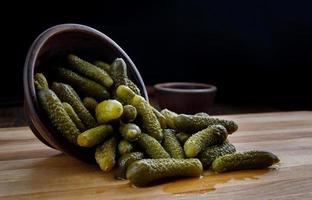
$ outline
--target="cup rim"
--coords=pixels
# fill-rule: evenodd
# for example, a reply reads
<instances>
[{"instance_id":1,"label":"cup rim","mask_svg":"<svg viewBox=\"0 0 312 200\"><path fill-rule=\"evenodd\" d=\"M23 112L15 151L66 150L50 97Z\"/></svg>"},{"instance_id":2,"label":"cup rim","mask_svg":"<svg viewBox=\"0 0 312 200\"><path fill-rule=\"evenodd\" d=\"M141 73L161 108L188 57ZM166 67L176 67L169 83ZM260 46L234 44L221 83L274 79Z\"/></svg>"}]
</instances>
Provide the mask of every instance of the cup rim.
<instances>
[{"instance_id":1,"label":"cup rim","mask_svg":"<svg viewBox=\"0 0 312 200\"><path fill-rule=\"evenodd\" d=\"M159 91L170 93L209 93L216 92L217 88L216 86L210 84L194 82L166 82L162 83L159 83L154 85L154 88ZM174 88L178 86L188 86L203 87L199 89L188 89Z\"/></svg>"}]
</instances>

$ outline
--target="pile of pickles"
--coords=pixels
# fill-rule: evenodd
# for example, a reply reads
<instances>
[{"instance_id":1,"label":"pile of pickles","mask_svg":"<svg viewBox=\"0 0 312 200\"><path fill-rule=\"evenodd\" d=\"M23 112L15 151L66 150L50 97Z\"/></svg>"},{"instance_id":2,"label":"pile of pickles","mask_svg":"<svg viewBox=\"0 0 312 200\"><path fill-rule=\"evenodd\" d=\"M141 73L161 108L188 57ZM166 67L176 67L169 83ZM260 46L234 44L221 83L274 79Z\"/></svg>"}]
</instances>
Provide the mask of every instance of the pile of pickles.
<instances>
[{"instance_id":1,"label":"pile of pickles","mask_svg":"<svg viewBox=\"0 0 312 200\"><path fill-rule=\"evenodd\" d=\"M62 135L69 143L94 150L94 157L102 172L113 172L117 179L127 179L136 186L146 186L161 180L173 177L196 177L201 175L204 169L209 169L217 173L236 170L266 168L280 161L276 156L270 152L258 151L236 152L235 147L227 140L228 135L233 133L239 128L234 121L214 118L205 113L198 113L194 115L178 114L167 109L159 111L150 105L140 94L140 90L128 77L126 64L123 59L117 58L110 64L100 61L88 62L74 55L68 55L65 62L60 66L53 68L53 76L55 80L47 80L43 73L35 73L34 82L41 107L56 133Z\"/></svg>"}]
</instances>

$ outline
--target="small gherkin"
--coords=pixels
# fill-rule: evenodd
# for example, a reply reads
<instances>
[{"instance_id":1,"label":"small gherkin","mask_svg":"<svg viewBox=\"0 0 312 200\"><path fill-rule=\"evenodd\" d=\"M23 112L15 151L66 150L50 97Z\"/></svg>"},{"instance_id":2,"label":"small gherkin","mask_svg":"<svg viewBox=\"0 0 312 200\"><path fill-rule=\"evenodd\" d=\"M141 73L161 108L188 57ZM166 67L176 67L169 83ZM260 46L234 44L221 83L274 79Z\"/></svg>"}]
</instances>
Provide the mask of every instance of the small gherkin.
<instances>
[{"instance_id":1,"label":"small gherkin","mask_svg":"<svg viewBox=\"0 0 312 200\"><path fill-rule=\"evenodd\" d=\"M200 131L196 133L189 137L187 141L184 144L184 150L186 157L193 157L197 156L200 152L204 150L205 147L219 144L223 143L226 139L228 134L227 133L226 129L221 125L212 125L207 128Z\"/></svg>"},{"instance_id":2,"label":"small gherkin","mask_svg":"<svg viewBox=\"0 0 312 200\"><path fill-rule=\"evenodd\" d=\"M115 174L115 178L123 180L126 179L126 172L129 165L138 160L140 160L144 158L144 154L141 152L131 152L133 153L128 153L123 155L118 161L118 168Z\"/></svg>"},{"instance_id":3,"label":"small gherkin","mask_svg":"<svg viewBox=\"0 0 312 200\"><path fill-rule=\"evenodd\" d=\"M92 128L96 126L97 124L95 120L89 112L84 106L82 103L76 96L72 91L73 90L71 86L66 84L54 82L51 87L51 88L63 102L67 102L68 103L72 106L74 110L77 114L83 123L87 128Z\"/></svg>"},{"instance_id":4,"label":"small gherkin","mask_svg":"<svg viewBox=\"0 0 312 200\"><path fill-rule=\"evenodd\" d=\"M96 148L95 157L96 161L98 164L102 171L107 172L111 171L115 165L116 161L116 157L117 139L113 137L112 138L106 141L101 145Z\"/></svg>"},{"instance_id":5,"label":"small gherkin","mask_svg":"<svg viewBox=\"0 0 312 200\"><path fill-rule=\"evenodd\" d=\"M48 89L39 89L37 95L42 108L50 121L53 127L60 133L70 142L75 144L76 143L76 139L80 133L79 129L76 126L64 108L60 100L57 96L52 90Z\"/></svg>"},{"instance_id":6,"label":"small gherkin","mask_svg":"<svg viewBox=\"0 0 312 200\"><path fill-rule=\"evenodd\" d=\"M96 108L98 104L98 103L94 98L90 97L85 97L83 100L83 105L92 113L94 113Z\"/></svg>"},{"instance_id":7,"label":"small gherkin","mask_svg":"<svg viewBox=\"0 0 312 200\"><path fill-rule=\"evenodd\" d=\"M121 117L121 120L125 123L133 122L136 119L137 115L137 111L135 107L131 105L127 105L123 106L123 113Z\"/></svg>"},{"instance_id":8,"label":"small gherkin","mask_svg":"<svg viewBox=\"0 0 312 200\"><path fill-rule=\"evenodd\" d=\"M125 154L130 153L132 152L134 148L133 144L128 141L124 139L122 140L120 140L118 144L118 152L120 156L121 154L121 156Z\"/></svg>"},{"instance_id":9,"label":"small gherkin","mask_svg":"<svg viewBox=\"0 0 312 200\"><path fill-rule=\"evenodd\" d=\"M99 126L89 129L83 132L79 135L77 139L77 143L79 146L86 147L92 147L103 142L107 137L113 134L113 127L110 125L99 125Z\"/></svg>"},{"instance_id":10,"label":"small gherkin","mask_svg":"<svg viewBox=\"0 0 312 200\"><path fill-rule=\"evenodd\" d=\"M170 158L170 156L166 151L156 139L144 133L142 133L137 142L138 142L139 145L149 157L156 159L159 158Z\"/></svg>"},{"instance_id":11,"label":"small gherkin","mask_svg":"<svg viewBox=\"0 0 312 200\"><path fill-rule=\"evenodd\" d=\"M165 150L169 153L172 158L177 158L181 159L185 158L184 151L174 132L174 130L170 129L164 129L163 132L164 138L162 142L162 144Z\"/></svg>"},{"instance_id":12,"label":"small gherkin","mask_svg":"<svg viewBox=\"0 0 312 200\"><path fill-rule=\"evenodd\" d=\"M192 134L186 134L188 133L179 132L181 133L177 133L176 136L180 143L183 145L191 135Z\"/></svg>"},{"instance_id":13,"label":"small gherkin","mask_svg":"<svg viewBox=\"0 0 312 200\"><path fill-rule=\"evenodd\" d=\"M34 76L34 81L36 89L48 89L49 87L46 77L41 73L36 73Z\"/></svg>"},{"instance_id":14,"label":"small gherkin","mask_svg":"<svg viewBox=\"0 0 312 200\"><path fill-rule=\"evenodd\" d=\"M93 63L96 67L97 67L103 70L109 74L110 76L110 69L111 67L108 63L98 60Z\"/></svg>"},{"instance_id":15,"label":"small gherkin","mask_svg":"<svg viewBox=\"0 0 312 200\"><path fill-rule=\"evenodd\" d=\"M72 120L80 131L85 131L86 129L85 125L82 122L75 111L74 110L71 105L66 102L64 102L62 103L64 108Z\"/></svg>"},{"instance_id":16,"label":"small gherkin","mask_svg":"<svg viewBox=\"0 0 312 200\"><path fill-rule=\"evenodd\" d=\"M137 186L146 186L154 181L166 178L179 177L197 177L201 175L203 171L202 163L197 159L193 158L194 159L176 159L170 158L168 159L144 159L133 162L128 168L126 174L127 179L129 179L131 183Z\"/></svg>"},{"instance_id":17,"label":"small gherkin","mask_svg":"<svg viewBox=\"0 0 312 200\"><path fill-rule=\"evenodd\" d=\"M113 82L112 78L104 71L100 69L94 65L82 59L75 55L70 54L68 57L68 61L71 67L75 70L89 78L99 83L108 88L109 88L112 86Z\"/></svg>"},{"instance_id":18,"label":"small gherkin","mask_svg":"<svg viewBox=\"0 0 312 200\"><path fill-rule=\"evenodd\" d=\"M139 138L141 134L141 130L140 127L133 123L129 123L125 124L120 124L119 131L124 139L128 140L129 141L135 141L139 139L137 138Z\"/></svg>"},{"instance_id":19,"label":"small gherkin","mask_svg":"<svg viewBox=\"0 0 312 200\"><path fill-rule=\"evenodd\" d=\"M176 129L175 124L175 119L178 115L178 114L174 112L167 109L162 109L160 113L165 117L166 123L167 126L172 129Z\"/></svg>"},{"instance_id":20,"label":"small gherkin","mask_svg":"<svg viewBox=\"0 0 312 200\"><path fill-rule=\"evenodd\" d=\"M162 129L163 129L167 128L166 119L163 115L164 114L162 114L156 109L150 105L150 106L154 113L157 118L157 119L159 122Z\"/></svg>"},{"instance_id":21,"label":"small gherkin","mask_svg":"<svg viewBox=\"0 0 312 200\"><path fill-rule=\"evenodd\" d=\"M68 69L63 68L59 67L59 68L54 69L57 76L63 82L65 82L76 88L87 96L93 97L100 101L103 100L107 99L110 97L109 93L105 87L94 81L81 76L78 74Z\"/></svg>"},{"instance_id":22,"label":"small gherkin","mask_svg":"<svg viewBox=\"0 0 312 200\"><path fill-rule=\"evenodd\" d=\"M274 164L279 162L279 158L277 156L270 152L262 151L246 151L248 152L237 153L227 154L223 156L217 158L213 161L212 166L212 170L219 173L221 172L232 171L250 169L260 169L268 167Z\"/></svg>"}]
</instances>

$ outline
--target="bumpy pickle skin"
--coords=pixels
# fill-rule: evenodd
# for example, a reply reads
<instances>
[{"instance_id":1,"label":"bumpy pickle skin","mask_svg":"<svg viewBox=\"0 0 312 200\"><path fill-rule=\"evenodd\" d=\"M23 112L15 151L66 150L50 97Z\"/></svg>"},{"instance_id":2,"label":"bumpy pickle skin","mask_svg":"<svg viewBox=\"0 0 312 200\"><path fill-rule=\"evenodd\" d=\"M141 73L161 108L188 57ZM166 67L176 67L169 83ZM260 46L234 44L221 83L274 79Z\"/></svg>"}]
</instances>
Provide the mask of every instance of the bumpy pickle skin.
<instances>
[{"instance_id":1,"label":"bumpy pickle skin","mask_svg":"<svg viewBox=\"0 0 312 200\"><path fill-rule=\"evenodd\" d=\"M70 54L68 57L68 61L71 67L72 68L90 79L95 81L108 88L109 88L112 86L113 82L112 78L107 74L107 72L100 69L94 65L74 55Z\"/></svg>"},{"instance_id":2,"label":"bumpy pickle skin","mask_svg":"<svg viewBox=\"0 0 312 200\"><path fill-rule=\"evenodd\" d=\"M164 138L162 142L162 144L165 150L169 153L172 158L182 159L185 158L184 151L180 143L176 137L174 131L175 130L169 129L164 129L163 132Z\"/></svg>"},{"instance_id":3,"label":"bumpy pickle skin","mask_svg":"<svg viewBox=\"0 0 312 200\"><path fill-rule=\"evenodd\" d=\"M157 140L149 135L144 133L142 133L137 142L138 142L139 145L149 157L156 159L159 158L170 158L170 156Z\"/></svg>"},{"instance_id":4,"label":"bumpy pickle skin","mask_svg":"<svg viewBox=\"0 0 312 200\"><path fill-rule=\"evenodd\" d=\"M110 76L110 71L111 67L108 63L98 60L94 62L94 65L99 68L103 70L109 74Z\"/></svg>"},{"instance_id":5,"label":"bumpy pickle skin","mask_svg":"<svg viewBox=\"0 0 312 200\"><path fill-rule=\"evenodd\" d=\"M132 122L136 119L137 115L137 111L135 107L131 105L127 105L123 106L123 113L121 117L122 122L127 123Z\"/></svg>"},{"instance_id":6,"label":"bumpy pickle skin","mask_svg":"<svg viewBox=\"0 0 312 200\"><path fill-rule=\"evenodd\" d=\"M101 145L96 148L95 157L95 159L102 171L107 172L111 171L115 165L116 161L116 153L117 143L117 139L113 137L113 138L110 139L106 141Z\"/></svg>"},{"instance_id":7,"label":"bumpy pickle skin","mask_svg":"<svg viewBox=\"0 0 312 200\"><path fill-rule=\"evenodd\" d=\"M41 73L36 73L34 76L35 85L37 89L48 89L49 87L46 77Z\"/></svg>"},{"instance_id":8,"label":"bumpy pickle skin","mask_svg":"<svg viewBox=\"0 0 312 200\"><path fill-rule=\"evenodd\" d=\"M131 123L127 123L129 124L121 124L119 128L119 132L120 132L123 138L129 141L134 141L138 140L138 139L140 136L142 132L141 131L140 127L135 124Z\"/></svg>"},{"instance_id":9,"label":"bumpy pickle skin","mask_svg":"<svg viewBox=\"0 0 312 200\"><path fill-rule=\"evenodd\" d=\"M204 150L204 148L209 146L216 145L223 143L226 139L228 134L227 135L227 130L221 125L212 125L207 128L200 131L196 133L189 137L187 141L184 144L184 150L186 157L193 157L197 156L200 152Z\"/></svg>"},{"instance_id":10,"label":"bumpy pickle skin","mask_svg":"<svg viewBox=\"0 0 312 200\"><path fill-rule=\"evenodd\" d=\"M227 141L225 141L225 142L219 145L215 145L208 147L198 155L198 157L202 163L203 167L206 168L210 167L212 162L217 158L224 155L234 153L236 150L234 146L235 145L233 145Z\"/></svg>"},{"instance_id":11,"label":"bumpy pickle skin","mask_svg":"<svg viewBox=\"0 0 312 200\"><path fill-rule=\"evenodd\" d=\"M189 133L193 133L201 130L206 128L211 125L219 124L223 126L227 129L229 135L230 134L231 134L237 130L238 128L237 124L233 121L229 120L225 120L216 118L208 117L200 115L201 116L180 114L176 117L175 118L174 123L177 130L183 132Z\"/></svg>"},{"instance_id":12,"label":"bumpy pickle skin","mask_svg":"<svg viewBox=\"0 0 312 200\"><path fill-rule=\"evenodd\" d=\"M248 169L259 169L266 168L270 166L279 162L279 158L277 156L270 152L260 151L247 151L247 152L228 154L225 155L217 158L213 161L212 166L212 170L218 173L229 171L243 170Z\"/></svg>"},{"instance_id":13,"label":"bumpy pickle skin","mask_svg":"<svg viewBox=\"0 0 312 200\"><path fill-rule=\"evenodd\" d=\"M181 144L181 145L185 145L184 144L191 135L186 133L180 132L181 133L177 133L176 136L179 141Z\"/></svg>"},{"instance_id":14,"label":"bumpy pickle skin","mask_svg":"<svg viewBox=\"0 0 312 200\"><path fill-rule=\"evenodd\" d=\"M57 96L52 90L48 89L40 89L37 94L41 106L48 118L54 128L71 143L76 144L76 139L80 133L79 129L76 126L67 113L62 104L60 100Z\"/></svg>"},{"instance_id":15,"label":"bumpy pickle skin","mask_svg":"<svg viewBox=\"0 0 312 200\"><path fill-rule=\"evenodd\" d=\"M122 180L125 180L126 178L126 172L129 165L138 160L140 160L144 158L144 156L142 152L134 152L132 153L128 153L123 155L118 161L118 168L115 174L115 178Z\"/></svg>"},{"instance_id":16,"label":"bumpy pickle skin","mask_svg":"<svg viewBox=\"0 0 312 200\"><path fill-rule=\"evenodd\" d=\"M167 127L171 128L172 129L176 129L174 122L175 122L175 118L179 115L178 114L174 112L167 109L162 109L160 113L165 117Z\"/></svg>"},{"instance_id":17,"label":"bumpy pickle skin","mask_svg":"<svg viewBox=\"0 0 312 200\"><path fill-rule=\"evenodd\" d=\"M130 88L125 85L122 85L118 86L116 90L116 94L117 98L121 99L122 101L126 102L126 103L131 105L131 101L136 95Z\"/></svg>"},{"instance_id":18,"label":"bumpy pickle skin","mask_svg":"<svg viewBox=\"0 0 312 200\"><path fill-rule=\"evenodd\" d=\"M120 156L121 154L121 156L125 154L130 153L132 152L134 148L133 144L128 141L123 139L124 140L120 140L118 144L118 152Z\"/></svg>"},{"instance_id":19,"label":"bumpy pickle skin","mask_svg":"<svg viewBox=\"0 0 312 200\"><path fill-rule=\"evenodd\" d=\"M128 178L133 185L141 187L149 185L155 181L160 180L165 178L182 177L197 177L201 175L203 171L202 163L197 159L175 159L169 158L171 159L144 159L133 162L128 168L126 174L127 180Z\"/></svg>"},{"instance_id":20,"label":"bumpy pickle skin","mask_svg":"<svg viewBox=\"0 0 312 200\"><path fill-rule=\"evenodd\" d=\"M128 78L126 78L126 85L138 95L142 95L141 94L140 90L134 82Z\"/></svg>"},{"instance_id":21,"label":"bumpy pickle skin","mask_svg":"<svg viewBox=\"0 0 312 200\"><path fill-rule=\"evenodd\" d=\"M108 136L112 135L113 131L113 129L111 125L101 125L87 130L80 134L77 139L77 143L79 146L86 147L92 147L103 142Z\"/></svg>"},{"instance_id":22,"label":"bumpy pickle skin","mask_svg":"<svg viewBox=\"0 0 312 200\"><path fill-rule=\"evenodd\" d=\"M119 101L111 99L110 100L106 100L98 104L95 110L96 117L99 124L104 124L109 122L120 118L123 112L123 108L122 104Z\"/></svg>"},{"instance_id":23,"label":"bumpy pickle skin","mask_svg":"<svg viewBox=\"0 0 312 200\"><path fill-rule=\"evenodd\" d=\"M158 110L151 106L150 106L152 109L154 113L157 118L157 119L159 122L162 129L163 129L167 128L166 119Z\"/></svg>"},{"instance_id":24,"label":"bumpy pickle skin","mask_svg":"<svg viewBox=\"0 0 312 200\"><path fill-rule=\"evenodd\" d=\"M90 113L95 113L95 110L98 104L98 103L94 98L90 97L85 97L83 100L83 105L88 109Z\"/></svg>"},{"instance_id":25,"label":"bumpy pickle skin","mask_svg":"<svg viewBox=\"0 0 312 200\"><path fill-rule=\"evenodd\" d=\"M76 113L86 127L87 128L92 128L96 126L97 124L95 120L89 112L83 105L82 103L76 96L72 91L73 90L71 86L66 84L61 83L53 82L51 87L52 89L63 102L66 102L70 104L73 108Z\"/></svg>"},{"instance_id":26,"label":"bumpy pickle skin","mask_svg":"<svg viewBox=\"0 0 312 200\"><path fill-rule=\"evenodd\" d=\"M71 105L66 102L64 102L62 103L64 108L72 120L75 124L78 129L82 132L86 130L86 127L85 126L80 119L77 114L74 110Z\"/></svg>"},{"instance_id":27,"label":"bumpy pickle skin","mask_svg":"<svg viewBox=\"0 0 312 200\"><path fill-rule=\"evenodd\" d=\"M70 70L63 68L57 68L56 67L55 72L58 78L76 88L77 88L83 93L87 96L93 97L100 101L103 100L107 99L110 97L109 93L105 87L96 82L81 76L78 74Z\"/></svg>"}]
</instances>

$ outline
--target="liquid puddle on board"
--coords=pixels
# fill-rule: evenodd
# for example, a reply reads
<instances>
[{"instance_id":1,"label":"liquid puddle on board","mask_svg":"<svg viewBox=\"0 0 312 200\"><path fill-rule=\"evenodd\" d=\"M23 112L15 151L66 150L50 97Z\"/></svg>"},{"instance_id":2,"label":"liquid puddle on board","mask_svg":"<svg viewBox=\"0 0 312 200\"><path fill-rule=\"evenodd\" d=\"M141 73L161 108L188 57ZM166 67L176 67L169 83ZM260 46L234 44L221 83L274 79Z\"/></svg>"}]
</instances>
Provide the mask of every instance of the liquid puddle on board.
<instances>
[{"instance_id":1,"label":"liquid puddle on board","mask_svg":"<svg viewBox=\"0 0 312 200\"><path fill-rule=\"evenodd\" d=\"M247 180L252 180L259 179L259 176L263 175L273 170L269 167L268 169L254 170L246 170L234 172L215 174L211 172L205 172L202 177L201 177L197 179L192 178L190 179L184 179L178 180L174 182L166 184L164 187L164 192L174 194L197 193L205 193L210 192L216 190L216 185L223 184L228 182L232 180L236 180L240 181Z\"/></svg>"}]
</instances>

